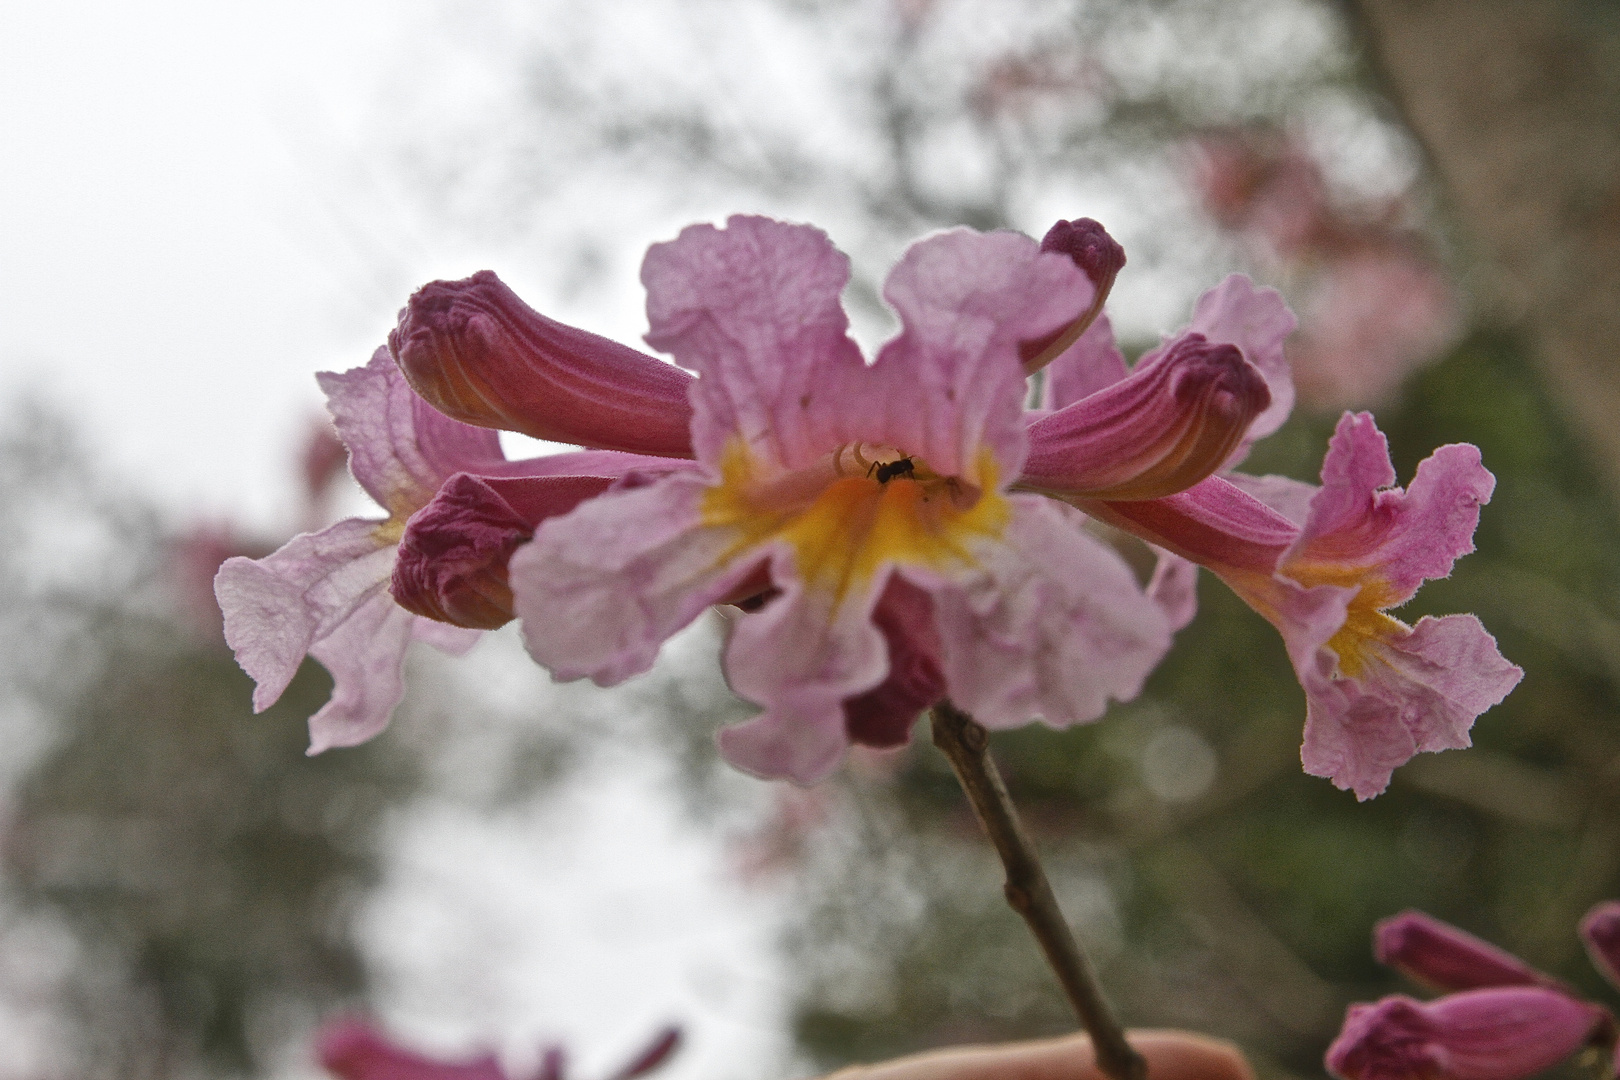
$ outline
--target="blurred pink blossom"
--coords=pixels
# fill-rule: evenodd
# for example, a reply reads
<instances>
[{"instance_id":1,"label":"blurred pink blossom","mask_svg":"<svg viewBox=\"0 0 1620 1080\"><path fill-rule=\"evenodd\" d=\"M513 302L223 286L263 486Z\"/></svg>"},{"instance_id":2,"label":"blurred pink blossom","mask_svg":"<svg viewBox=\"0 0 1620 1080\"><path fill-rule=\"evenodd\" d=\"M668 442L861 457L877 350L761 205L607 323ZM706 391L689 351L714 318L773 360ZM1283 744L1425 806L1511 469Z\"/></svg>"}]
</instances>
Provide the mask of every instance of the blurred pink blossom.
<instances>
[{"instance_id":1,"label":"blurred pink blossom","mask_svg":"<svg viewBox=\"0 0 1620 1080\"><path fill-rule=\"evenodd\" d=\"M1243 241L1255 258L1298 286L1303 320L1289 350L1302 402L1318 411L1383 404L1411 372L1438 357L1455 339L1460 328L1458 305L1451 283L1421 235L1402 223L1409 215L1406 199L1396 197L1373 205L1349 205L1333 196L1320 168L1298 138L1270 129L1241 129L1208 134L1198 141L1191 171L1209 214Z\"/></svg>"},{"instance_id":2,"label":"blurred pink blossom","mask_svg":"<svg viewBox=\"0 0 1620 1080\"><path fill-rule=\"evenodd\" d=\"M400 1047L371 1021L350 1016L327 1023L316 1036L316 1054L322 1066L338 1080L566 1080L566 1054L560 1045L546 1048L537 1072L509 1075L492 1052L459 1061L445 1061ZM671 1026L657 1033L650 1043L621 1068L608 1076L605 1080L632 1080L652 1073L667 1063L681 1044L681 1030Z\"/></svg>"}]
</instances>

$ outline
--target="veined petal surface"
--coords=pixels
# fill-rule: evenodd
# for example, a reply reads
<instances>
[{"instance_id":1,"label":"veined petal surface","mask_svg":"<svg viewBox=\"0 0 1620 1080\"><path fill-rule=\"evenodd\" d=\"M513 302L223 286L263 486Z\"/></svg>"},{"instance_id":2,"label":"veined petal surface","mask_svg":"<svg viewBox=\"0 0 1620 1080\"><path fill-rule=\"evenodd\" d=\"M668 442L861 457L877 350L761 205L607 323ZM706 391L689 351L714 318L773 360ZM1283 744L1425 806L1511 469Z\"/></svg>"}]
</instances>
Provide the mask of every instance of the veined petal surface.
<instances>
[{"instance_id":1,"label":"veined petal surface","mask_svg":"<svg viewBox=\"0 0 1620 1080\"><path fill-rule=\"evenodd\" d=\"M1011 522L998 541L978 549L979 569L932 585L946 675L953 701L989 729L1019 726L1035 715L1057 728L1097 719L1110 699L1129 700L1139 693L1143 680L1169 648L1171 630L1164 611L1145 596L1128 567L1113 550L1084 532L1079 512L1038 496L1013 495Z\"/></svg>"}]
</instances>

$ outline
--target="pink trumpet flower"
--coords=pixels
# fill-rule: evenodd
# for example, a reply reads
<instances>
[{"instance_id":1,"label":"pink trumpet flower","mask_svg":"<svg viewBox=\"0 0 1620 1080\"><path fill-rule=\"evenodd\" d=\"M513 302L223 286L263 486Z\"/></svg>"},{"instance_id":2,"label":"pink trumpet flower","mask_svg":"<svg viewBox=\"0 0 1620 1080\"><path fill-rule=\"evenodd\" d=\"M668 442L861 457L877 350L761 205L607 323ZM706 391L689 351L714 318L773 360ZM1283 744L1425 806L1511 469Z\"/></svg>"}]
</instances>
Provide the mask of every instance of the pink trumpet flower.
<instances>
[{"instance_id":1,"label":"pink trumpet flower","mask_svg":"<svg viewBox=\"0 0 1620 1080\"><path fill-rule=\"evenodd\" d=\"M1510 954L1422 912L1409 911L1380 922L1373 933L1376 957L1422 983L1454 992L1426 1004L1400 994L1350 1007L1341 1032L1326 1053L1329 1072L1346 1080L1523 1080L1551 1067L1585 1047L1595 1047L1612 1054L1617 1036L1614 1018L1606 1008L1581 999L1566 984L1536 970ZM1597 966L1611 982L1620 985L1610 959L1612 954L1599 943L1620 920L1620 904L1609 902L1592 909L1580 926Z\"/></svg>"},{"instance_id":2,"label":"pink trumpet flower","mask_svg":"<svg viewBox=\"0 0 1620 1080\"><path fill-rule=\"evenodd\" d=\"M517 1077L507 1073L493 1053L458 1062L441 1061L398 1046L369 1021L347 1017L327 1024L316 1037L316 1052L321 1065L337 1080L565 1080L566 1057L561 1047L548 1048L537 1072ZM606 1080L629 1080L648 1075L667 1063L681 1044L681 1031L676 1026L664 1029L627 1064L609 1076Z\"/></svg>"},{"instance_id":3,"label":"pink trumpet flower","mask_svg":"<svg viewBox=\"0 0 1620 1080\"><path fill-rule=\"evenodd\" d=\"M1295 322L1277 293L1235 275L1199 300L1191 324L1128 369L1100 309L1125 256L1095 222L1060 222L1041 245L1022 235L951 230L913 245L884 287L903 329L869 364L849 337L840 298L849 264L818 229L737 216L724 227L694 226L646 256L650 344L672 355L680 368L534 313L491 274L429 285L414 295L389 343L422 433L510 428L591 448L528 464L440 455L391 511L389 521L355 524L379 554L365 581L389 614L485 629L518 615L529 652L556 676L613 684L649 668L663 641L715 603L742 607L724 661L733 689L763 707L760 717L721 733L722 754L754 774L812 782L834 768L850 744L903 744L918 713L948 695L989 728L1085 723L1135 693L1194 610L1194 562L1209 566L1282 630L1311 699L1306 766L1367 798L1415 751L1465 744L1468 724L1519 677L1468 615L1404 626L1382 613L1465 550L1490 482L1471 447L1443 448L1406 494L1376 467L1381 438L1366 417L1345 420L1321 488L1229 472L1253 442L1285 421L1294 396L1282 344ZM324 663L342 653L317 632L332 620L317 588L277 598L237 587L238 634L254 672L270 638L283 668L309 647ZM1090 513L1158 546L1160 565L1144 590L1115 551L1083 529ZM258 578L301 579L285 550L259 564ZM1043 407L1026 411L1026 376L1044 370ZM275 602L296 615L298 634L272 634ZM397 678L399 646L384 666Z\"/></svg>"},{"instance_id":4,"label":"pink trumpet flower","mask_svg":"<svg viewBox=\"0 0 1620 1080\"><path fill-rule=\"evenodd\" d=\"M522 462L505 461L496 432L451 421L413 393L385 349L365 367L319 377L356 480L389 515L381 520L349 518L321 531L297 536L267 558L227 558L214 580L227 640L244 670L255 679L254 709L260 712L279 699L307 652L329 669L335 682L331 700L310 719L311 753L366 741L384 728L403 694L401 669L407 645L420 639L455 655L469 649L489 619L445 620L446 613L481 612L482 578L442 565L428 578L438 593L419 595L414 606L400 607L389 592L404 538L407 557L433 545L430 529L443 502L476 485L507 496L506 511L528 530L545 516L563 512L638 469L667 470L681 463L626 454L564 454ZM430 538L415 541L410 526L422 510Z\"/></svg>"}]
</instances>

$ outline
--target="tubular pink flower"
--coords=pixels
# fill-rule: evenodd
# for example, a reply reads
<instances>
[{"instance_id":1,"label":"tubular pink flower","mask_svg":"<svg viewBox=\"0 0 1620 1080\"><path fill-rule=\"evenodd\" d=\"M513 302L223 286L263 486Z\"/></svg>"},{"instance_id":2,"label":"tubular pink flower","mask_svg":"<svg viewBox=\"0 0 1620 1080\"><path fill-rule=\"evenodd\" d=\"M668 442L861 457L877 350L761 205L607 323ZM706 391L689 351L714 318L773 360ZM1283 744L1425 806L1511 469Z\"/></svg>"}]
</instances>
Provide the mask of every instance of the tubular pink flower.
<instances>
[{"instance_id":1,"label":"tubular pink flower","mask_svg":"<svg viewBox=\"0 0 1620 1080\"><path fill-rule=\"evenodd\" d=\"M1488 501L1495 483L1474 447L1460 444L1442 447L1420 464L1409 491L1392 487L1395 477L1386 442L1367 413L1342 417L1323 464L1321 489L1313 498L1304 528L1279 563L1278 574L1308 589L1323 587L1345 590L1346 612L1342 625L1321 641L1322 625L1295 627L1291 649L1309 704L1302 757L1307 773L1327 777L1364 800L1384 790L1394 769L1418 752L1470 746L1469 730L1479 714L1502 699L1520 680L1523 671L1502 658L1493 639L1473 615L1426 616L1411 628L1384 612L1410 598L1425 579L1448 576L1456 558L1470 551L1481 505Z\"/></svg>"},{"instance_id":2,"label":"tubular pink flower","mask_svg":"<svg viewBox=\"0 0 1620 1080\"><path fill-rule=\"evenodd\" d=\"M609 448L532 463L455 464L390 511L388 550L358 581L386 568L401 608L463 627L492 627L517 613L531 654L557 676L615 683L650 667L662 642L713 603L743 607L725 662L733 687L765 712L720 737L728 759L758 774L811 781L834 767L851 740L888 746L905 740L917 713L947 693L989 727L1086 722L1132 694L1196 607L1196 563L1209 567L1280 630L1310 702L1303 756L1307 769L1369 798L1413 752L1465 745L1471 721L1519 678L1471 615L1401 624L1385 613L1464 552L1491 482L1472 447L1442 447L1402 493L1370 417L1346 417L1324 464L1323 488L1227 472L1252 441L1281 425L1294 399L1282 343L1295 321L1277 294L1235 274L1199 299L1191 323L1128 371L1098 308L1123 254L1094 222L1061 223L1042 246L1016 234L947 233L913 246L884 289L904 328L868 366L849 337L840 299L848 263L817 230L739 216L722 229L698 225L648 252L649 343L700 377L534 314L489 273L419 291L389 341L400 366L423 393L464 419ZM377 552L376 523L347 523L342 547L284 568L298 600L268 595L250 622L271 627L270 605L336 612L313 585ZM1156 545L1160 562L1145 593L1113 550L1088 538L1075 506ZM1043 411L1023 412L1026 369L1049 362ZM333 653L365 655L360 628Z\"/></svg>"},{"instance_id":3,"label":"tubular pink flower","mask_svg":"<svg viewBox=\"0 0 1620 1080\"><path fill-rule=\"evenodd\" d=\"M1117 555L1079 530L1079 514L1047 499L1009 492L1027 453L1019 346L1072 324L1092 297L1075 263L1015 234L946 233L912 247L884 289L904 328L869 367L850 338L839 299L848 263L818 230L735 216L723 230L699 225L650 250L644 269L652 344L694 371L692 445L702 472L673 474L633 490L611 491L544 525L510 560L512 586L530 652L560 678L588 676L605 685L646 669L662 641L713 602L756 590L763 569L776 595L739 621L726 653L732 687L765 708L760 718L721 733L722 753L749 772L810 782L834 767L851 741L898 741L918 705L944 690L990 728L1020 724L1037 714L1056 726L1095 719L1109 697L1132 697L1169 643L1169 626Z\"/></svg>"},{"instance_id":4,"label":"tubular pink flower","mask_svg":"<svg viewBox=\"0 0 1620 1080\"><path fill-rule=\"evenodd\" d=\"M1523 1080L1553 1066L1583 1047L1604 1025L1608 1016L1602 1009L1542 987L1499 987L1456 993L1427 1004L1402 996L1391 996L1373 1004L1351 1005L1341 1032L1326 1054L1327 1069L1345 1080Z\"/></svg>"},{"instance_id":5,"label":"tubular pink flower","mask_svg":"<svg viewBox=\"0 0 1620 1080\"><path fill-rule=\"evenodd\" d=\"M412 393L383 349L365 367L319 377L341 438L349 448L351 469L360 485L390 514L384 521L348 519L317 533L300 535L264 559L231 558L222 565L214 582L228 641L243 669L255 680L254 711L264 711L280 697L307 653L327 667L335 681L331 700L311 718L311 752L364 741L385 726L403 691L400 668L408 643L419 638L452 653L465 651L477 638L472 632L415 617L395 605L386 591L396 546L407 516L430 500L444 478L463 469L486 471L504 466L496 433L455 423L435 412Z\"/></svg>"},{"instance_id":6,"label":"tubular pink flower","mask_svg":"<svg viewBox=\"0 0 1620 1080\"><path fill-rule=\"evenodd\" d=\"M1280 630L1307 696L1308 712L1302 758L1305 768L1366 800L1384 790L1394 769L1418 752L1468 746L1473 719L1511 691L1523 672L1502 658L1489 634L1472 615L1426 617L1410 628L1384 612L1410 598L1424 579L1447 575L1456 557L1472 549L1471 535L1494 483L1471 445L1444 446L1420 465L1410 491L1389 487L1395 479L1386 444L1367 414L1344 416L1323 465L1323 486L1312 496L1302 524L1296 524L1223 478L1213 477L1176 496L1143 502L1079 502L1083 509L1212 570ZM1286 481L1250 484L1298 511L1298 488Z\"/></svg>"},{"instance_id":7,"label":"tubular pink flower","mask_svg":"<svg viewBox=\"0 0 1620 1080\"><path fill-rule=\"evenodd\" d=\"M1455 991L1505 986L1541 986L1558 989L1558 983L1504 950L1422 912L1410 910L1380 921L1374 928L1374 951L1376 958L1418 982L1438 990Z\"/></svg>"},{"instance_id":8,"label":"tubular pink flower","mask_svg":"<svg viewBox=\"0 0 1620 1080\"><path fill-rule=\"evenodd\" d=\"M225 636L242 667L255 680L254 709L261 712L279 698L308 654L322 663L335 679L331 700L310 719L311 753L366 741L384 728L403 694L402 663L409 643L421 639L451 654L465 652L494 617L476 594L500 598L488 575L473 573L463 548L461 562L430 574L437 608L420 595L409 610L396 604L389 591L399 545L413 513L433 503L442 483L459 473L472 473L501 488L525 513L505 526L526 538L541 514L531 486L504 478L572 472L585 475L530 482L597 489L632 470L681 468L688 463L601 451L514 462L504 460L495 431L461 424L440 414L412 391L385 350L379 350L366 367L318 376L358 483L389 513L385 520L348 519L319 532L298 536L265 559L227 559L215 577L215 592L224 616ZM485 519L479 543L499 549L492 521ZM552 510L571 509L578 498L555 500ZM447 626L443 615L462 623Z\"/></svg>"},{"instance_id":9,"label":"tubular pink flower","mask_svg":"<svg viewBox=\"0 0 1620 1080\"><path fill-rule=\"evenodd\" d=\"M1019 486L1044 493L1112 500L1152 499L1187 489L1218 470L1237 448L1251 424L1271 403L1266 381L1232 344L1210 342L1199 333L1188 333L1140 365L1128 377L1035 421L1029 428L1031 448Z\"/></svg>"},{"instance_id":10,"label":"tubular pink flower","mask_svg":"<svg viewBox=\"0 0 1620 1080\"><path fill-rule=\"evenodd\" d=\"M1620 989L1620 902L1608 901L1592 907L1580 923L1580 932L1592 962L1610 983Z\"/></svg>"},{"instance_id":11,"label":"tubular pink flower","mask_svg":"<svg viewBox=\"0 0 1620 1080\"><path fill-rule=\"evenodd\" d=\"M463 281L430 283L411 297L389 339L389 350L415 391L445 415L470 425L511 430L552 441L642 454L691 457L689 373L610 340L551 320L528 307L490 271L482 271Z\"/></svg>"}]
</instances>

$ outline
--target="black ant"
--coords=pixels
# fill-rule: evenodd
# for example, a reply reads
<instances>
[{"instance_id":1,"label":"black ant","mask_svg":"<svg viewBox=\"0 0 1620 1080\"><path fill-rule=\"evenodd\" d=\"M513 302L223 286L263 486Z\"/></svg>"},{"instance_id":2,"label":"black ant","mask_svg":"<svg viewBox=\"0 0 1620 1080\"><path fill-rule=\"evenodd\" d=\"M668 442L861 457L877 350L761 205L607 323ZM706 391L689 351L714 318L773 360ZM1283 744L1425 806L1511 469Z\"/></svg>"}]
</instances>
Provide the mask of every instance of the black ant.
<instances>
[{"instance_id":1,"label":"black ant","mask_svg":"<svg viewBox=\"0 0 1620 1080\"><path fill-rule=\"evenodd\" d=\"M898 477L913 478L915 471L915 466L913 460L909 455L895 461L886 463L874 462L868 469L867 476L872 477L875 471L875 477L880 484L885 484Z\"/></svg>"}]
</instances>

